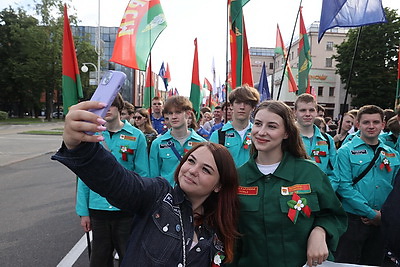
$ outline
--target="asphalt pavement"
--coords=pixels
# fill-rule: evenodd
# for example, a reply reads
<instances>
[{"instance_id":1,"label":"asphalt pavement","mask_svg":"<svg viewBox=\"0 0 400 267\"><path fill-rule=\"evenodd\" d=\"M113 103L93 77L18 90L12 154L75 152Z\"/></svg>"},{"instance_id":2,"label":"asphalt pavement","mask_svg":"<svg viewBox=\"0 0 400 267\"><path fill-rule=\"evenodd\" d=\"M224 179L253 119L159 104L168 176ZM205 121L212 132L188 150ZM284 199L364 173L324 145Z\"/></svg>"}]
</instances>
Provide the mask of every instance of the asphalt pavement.
<instances>
[{"instance_id":1,"label":"asphalt pavement","mask_svg":"<svg viewBox=\"0 0 400 267\"><path fill-rule=\"evenodd\" d=\"M44 130L58 130L63 129L64 122L55 122L53 123L45 123L22 125L0 125L0 167L28 159L34 158L42 155L56 152L61 145L62 139L61 135L48 135L26 134L27 131Z\"/></svg>"}]
</instances>

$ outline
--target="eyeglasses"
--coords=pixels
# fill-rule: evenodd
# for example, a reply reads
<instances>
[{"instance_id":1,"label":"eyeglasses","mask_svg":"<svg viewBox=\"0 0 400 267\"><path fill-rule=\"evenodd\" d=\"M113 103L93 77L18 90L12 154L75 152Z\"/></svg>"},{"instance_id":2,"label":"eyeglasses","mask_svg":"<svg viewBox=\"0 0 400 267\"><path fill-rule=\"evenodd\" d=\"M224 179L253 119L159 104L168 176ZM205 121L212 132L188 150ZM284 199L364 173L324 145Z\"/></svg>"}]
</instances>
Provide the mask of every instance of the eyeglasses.
<instances>
[{"instance_id":1,"label":"eyeglasses","mask_svg":"<svg viewBox=\"0 0 400 267\"><path fill-rule=\"evenodd\" d=\"M131 118L139 120L145 117L139 116L134 116Z\"/></svg>"}]
</instances>

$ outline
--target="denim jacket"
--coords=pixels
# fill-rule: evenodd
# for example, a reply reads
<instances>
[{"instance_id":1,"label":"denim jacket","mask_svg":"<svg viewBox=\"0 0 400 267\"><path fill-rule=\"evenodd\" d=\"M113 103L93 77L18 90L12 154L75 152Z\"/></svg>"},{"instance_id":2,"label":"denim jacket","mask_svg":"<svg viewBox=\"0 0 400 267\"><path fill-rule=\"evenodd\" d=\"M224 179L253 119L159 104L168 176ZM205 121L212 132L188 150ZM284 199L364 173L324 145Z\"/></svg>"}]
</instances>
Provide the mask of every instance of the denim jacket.
<instances>
[{"instance_id":1,"label":"denim jacket","mask_svg":"<svg viewBox=\"0 0 400 267\"><path fill-rule=\"evenodd\" d=\"M128 249L121 266L211 266L212 262L219 263L220 255L223 255L223 247L215 232L204 225L195 228L191 204L186 198L184 193L179 186L172 188L166 179L159 177L152 179L142 178L137 174L122 167L109 152L97 143L83 143L77 149L69 150L63 145L60 150L51 158L62 163L74 172L94 191L105 197L113 205L123 210L133 211L135 215L132 232L128 245ZM192 247L192 239L196 230L198 243ZM182 254L185 249L185 258Z\"/></svg>"}]
</instances>

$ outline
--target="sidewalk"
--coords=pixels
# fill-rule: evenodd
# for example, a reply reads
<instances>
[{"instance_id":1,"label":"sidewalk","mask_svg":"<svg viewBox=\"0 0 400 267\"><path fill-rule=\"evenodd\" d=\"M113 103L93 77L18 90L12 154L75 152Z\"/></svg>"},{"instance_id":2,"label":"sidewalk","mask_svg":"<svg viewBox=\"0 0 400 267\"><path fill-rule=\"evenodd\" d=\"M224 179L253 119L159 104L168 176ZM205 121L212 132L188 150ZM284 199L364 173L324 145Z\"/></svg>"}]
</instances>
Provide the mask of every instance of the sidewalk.
<instances>
[{"instance_id":1,"label":"sidewalk","mask_svg":"<svg viewBox=\"0 0 400 267\"><path fill-rule=\"evenodd\" d=\"M62 136L23 134L23 132L37 130L42 130L63 129L64 123L62 122L56 122L52 123L46 123L22 125L0 125L0 167L49 153L54 153L61 146Z\"/></svg>"}]
</instances>

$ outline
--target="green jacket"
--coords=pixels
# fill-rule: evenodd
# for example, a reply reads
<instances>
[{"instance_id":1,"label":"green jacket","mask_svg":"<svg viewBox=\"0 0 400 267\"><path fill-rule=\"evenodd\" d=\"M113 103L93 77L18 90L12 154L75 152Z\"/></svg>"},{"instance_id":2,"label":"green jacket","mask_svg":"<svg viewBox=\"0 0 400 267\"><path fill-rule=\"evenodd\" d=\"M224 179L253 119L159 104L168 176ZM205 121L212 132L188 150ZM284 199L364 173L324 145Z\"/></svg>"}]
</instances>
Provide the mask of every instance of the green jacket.
<instances>
[{"instance_id":1,"label":"green jacket","mask_svg":"<svg viewBox=\"0 0 400 267\"><path fill-rule=\"evenodd\" d=\"M239 231L242 235L238 243L233 266L264 266L278 267L282 266L291 267L303 266L306 262L307 241L310 233L314 227L319 226L325 229L328 247L331 252L335 250L340 236L344 233L347 227L347 220L346 215L330 184L329 180L323 171L311 161L294 157L286 152L274 174L264 175L259 171L255 162L255 157L251 157L249 161L238 169L240 179L239 196L241 204L240 208ZM299 212L296 223L292 222L288 216L289 207L288 203L293 197L292 189L296 192L300 198L305 198L311 211L310 217L303 216L303 211ZM302 187L295 189L295 185ZM333 259L331 253L329 258Z\"/></svg>"}]
</instances>

